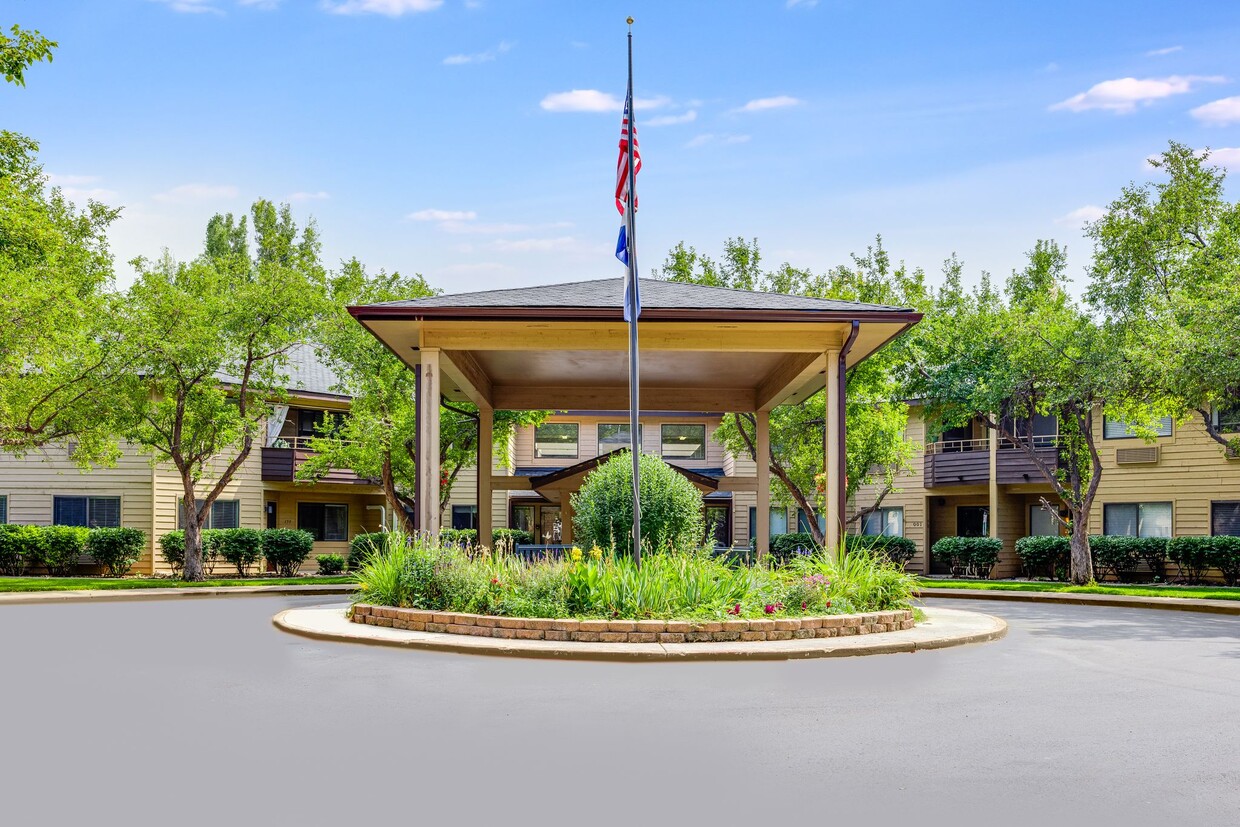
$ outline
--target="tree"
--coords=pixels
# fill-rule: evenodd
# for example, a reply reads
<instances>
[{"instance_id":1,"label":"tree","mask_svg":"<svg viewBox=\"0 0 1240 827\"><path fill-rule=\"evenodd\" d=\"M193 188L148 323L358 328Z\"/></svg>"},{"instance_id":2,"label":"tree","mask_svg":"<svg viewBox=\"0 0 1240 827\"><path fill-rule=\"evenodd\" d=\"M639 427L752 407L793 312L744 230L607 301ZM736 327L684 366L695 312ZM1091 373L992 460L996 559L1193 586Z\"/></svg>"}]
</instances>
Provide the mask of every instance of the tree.
<instances>
[{"instance_id":1,"label":"tree","mask_svg":"<svg viewBox=\"0 0 1240 827\"><path fill-rule=\"evenodd\" d=\"M158 261L134 260L140 275L127 295L121 334L139 358L143 393L133 406L127 437L152 452L154 462L173 465L181 479L186 550L183 578L202 580L202 531L214 503L249 457L264 422L284 396L288 379L284 370L290 349L305 341L322 309L325 274L319 262L319 241L312 221L298 233L287 204L278 210L270 201L258 200L251 209L256 249L250 256L245 217L215 216L208 225L207 251L190 263L180 263L166 255Z\"/></svg>"},{"instance_id":2,"label":"tree","mask_svg":"<svg viewBox=\"0 0 1240 827\"><path fill-rule=\"evenodd\" d=\"M1240 454L1240 437L1222 430L1214 412L1240 407L1240 205L1224 198L1225 171L1209 163L1209 155L1172 141L1168 149L1150 164L1167 175L1167 181L1126 186L1104 216L1087 229L1095 245L1088 299L1099 312L1106 314L1123 343L1123 354L1146 381L1146 395L1133 399L1124 418L1147 423L1158 414L1170 413L1181 420L1197 415L1209 435L1230 455ZM1149 427L1139 424L1133 430L1149 436Z\"/></svg>"},{"instance_id":3,"label":"tree","mask_svg":"<svg viewBox=\"0 0 1240 827\"><path fill-rule=\"evenodd\" d=\"M658 276L669 280L715 286L916 307L927 300L923 274L900 265L893 267L880 237L864 256L854 255L851 263L819 275L784 264L772 273L760 270L761 253L757 242L737 238L726 240L723 259L718 263L681 243L671 250ZM858 509L852 520L859 520L879 506L886 495L895 489L900 471L907 468L915 446L904 438L907 410L901 389L908 334L848 372L846 380L846 443L847 495L853 496L860 486L878 484L880 491L875 502ZM818 393L795 405L778 406L770 412L770 455L767 461L775 482L772 493L776 502L793 503L808 515L811 533L819 544L825 539L817 517L825 503L826 493L821 487L824 458L825 393ZM751 412L728 413L714 435L736 456L756 457L755 417Z\"/></svg>"},{"instance_id":4,"label":"tree","mask_svg":"<svg viewBox=\"0 0 1240 827\"><path fill-rule=\"evenodd\" d=\"M310 442L314 453L298 472L301 479L316 480L333 468L349 468L362 477L380 480L389 510L400 518L406 531L414 530L409 514L415 510L416 456L416 387L414 372L348 314L347 306L426 297L436 293L419 275L404 278L398 273L369 275L359 261L350 259L329 282L329 311L321 318L315 333L321 357L330 364L340 379L339 391L352 397L350 414L337 426L325 429ZM478 413L473 405L442 402L440 412L440 508L445 507L460 471L477 461ZM497 445L506 446L516 426L541 422L546 413L495 411L492 438Z\"/></svg>"},{"instance_id":5,"label":"tree","mask_svg":"<svg viewBox=\"0 0 1240 827\"><path fill-rule=\"evenodd\" d=\"M978 419L1028 457L1068 511L1068 519L1061 518L1057 504L1044 499L1043 506L1070 532L1071 578L1078 585L1094 579L1088 536L1089 514L1103 473L1093 426L1104 410L1123 406L1133 393L1128 366L1115 357L1116 339L1110 330L1090 317L1065 291L1066 255L1054 242L1038 241L1025 268L1011 276L1002 295L992 287L988 276L971 292L962 287L959 262L949 261L945 283L924 323L912 389L926 400L927 421L938 428L957 426ZM1058 461L1046 461L1038 451L1030 423L1035 414L1054 416L1058 422Z\"/></svg>"},{"instance_id":6,"label":"tree","mask_svg":"<svg viewBox=\"0 0 1240 827\"><path fill-rule=\"evenodd\" d=\"M0 30L0 72L6 81L19 86L25 86L25 70L38 61L52 62L52 51L59 44L44 37L36 30L23 30L17 24L10 28L11 37Z\"/></svg>"}]
</instances>

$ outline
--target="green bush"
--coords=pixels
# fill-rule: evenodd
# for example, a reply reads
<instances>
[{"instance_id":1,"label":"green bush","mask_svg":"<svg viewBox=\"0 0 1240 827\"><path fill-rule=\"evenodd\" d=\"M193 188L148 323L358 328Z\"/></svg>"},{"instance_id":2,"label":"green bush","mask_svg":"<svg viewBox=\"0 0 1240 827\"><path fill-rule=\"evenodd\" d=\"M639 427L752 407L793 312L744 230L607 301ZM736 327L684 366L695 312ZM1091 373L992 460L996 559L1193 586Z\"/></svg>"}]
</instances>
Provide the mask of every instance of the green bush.
<instances>
[{"instance_id":1,"label":"green bush","mask_svg":"<svg viewBox=\"0 0 1240 827\"><path fill-rule=\"evenodd\" d=\"M989 578L991 570L998 560L1002 547L1002 542L999 538L981 537L966 537L952 536L942 538L935 542L931 550L934 558L949 565L952 575L960 577L976 577L984 579Z\"/></svg>"},{"instance_id":2,"label":"green bush","mask_svg":"<svg viewBox=\"0 0 1240 827\"><path fill-rule=\"evenodd\" d=\"M321 575L338 575L343 572L345 565L345 557L340 555L330 554L326 554L317 556L318 572Z\"/></svg>"},{"instance_id":3,"label":"green bush","mask_svg":"<svg viewBox=\"0 0 1240 827\"><path fill-rule=\"evenodd\" d=\"M915 542L906 537L889 535L847 535L845 539L845 549L870 549L880 553L889 560L902 566L906 564L916 555L917 549Z\"/></svg>"},{"instance_id":4,"label":"green bush","mask_svg":"<svg viewBox=\"0 0 1240 827\"><path fill-rule=\"evenodd\" d=\"M492 548L505 548L510 551L518 545L530 545L535 543L534 535L530 532L518 529L498 528L492 531Z\"/></svg>"},{"instance_id":5,"label":"green bush","mask_svg":"<svg viewBox=\"0 0 1240 827\"><path fill-rule=\"evenodd\" d=\"M92 529L88 533L86 548L87 553L112 576L123 576L128 573L134 563L140 558L146 543L146 535L143 531L132 528L117 527Z\"/></svg>"},{"instance_id":6,"label":"green bush","mask_svg":"<svg viewBox=\"0 0 1240 827\"><path fill-rule=\"evenodd\" d=\"M796 556L812 554L818 550L818 546L814 541L812 535L806 532L778 534L771 537L769 544L769 553L771 560L774 564L781 565L786 563Z\"/></svg>"},{"instance_id":7,"label":"green bush","mask_svg":"<svg viewBox=\"0 0 1240 827\"><path fill-rule=\"evenodd\" d=\"M213 529L206 529L201 531L202 560L203 570L207 576L213 576L216 564L220 559L220 535L223 530Z\"/></svg>"},{"instance_id":8,"label":"green bush","mask_svg":"<svg viewBox=\"0 0 1240 827\"><path fill-rule=\"evenodd\" d=\"M1147 538L1106 535L1096 535L1089 538L1095 571L1105 576L1109 573L1115 580L1135 581L1141 578L1139 566L1144 562L1151 572L1146 579L1161 578L1167 554L1168 538Z\"/></svg>"},{"instance_id":9,"label":"green bush","mask_svg":"<svg viewBox=\"0 0 1240 827\"><path fill-rule=\"evenodd\" d=\"M1070 557L1070 538L1052 535L1050 536L1029 536L1019 538L1015 544L1016 551L1021 560L1025 575L1030 579L1044 577L1053 580L1066 580L1068 574Z\"/></svg>"},{"instance_id":10,"label":"green bush","mask_svg":"<svg viewBox=\"0 0 1240 827\"><path fill-rule=\"evenodd\" d=\"M1180 580L1190 583L1201 583L1206 571L1211 567L1210 558L1210 537L1197 536L1173 537L1167 544L1168 558L1176 564Z\"/></svg>"},{"instance_id":11,"label":"green bush","mask_svg":"<svg viewBox=\"0 0 1240 827\"><path fill-rule=\"evenodd\" d=\"M1210 536L1209 551L1209 561L1211 566L1221 571L1227 586L1236 586L1240 581L1240 537L1222 535Z\"/></svg>"},{"instance_id":12,"label":"green bush","mask_svg":"<svg viewBox=\"0 0 1240 827\"><path fill-rule=\"evenodd\" d=\"M183 570L185 558L185 538L183 530L175 530L160 536L158 541L161 557L171 568L173 576L179 578Z\"/></svg>"},{"instance_id":13,"label":"green bush","mask_svg":"<svg viewBox=\"0 0 1240 827\"><path fill-rule=\"evenodd\" d=\"M263 555L274 567L279 577L294 577L302 563L308 558L313 549L314 536L308 531L292 529L266 529L261 532L261 547Z\"/></svg>"},{"instance_id":14,"label":"green bush","mask_svg":"<svg viewBox=\"0 0 1240 827\"><path fill-rule=\"evenodd\" d=\"M349 571L358 571L373 552L384 545L387 532L374 532L372 533L362 533L355 536L350 542L350 547L347 564Z\"/></svg>"},{"instance_id":15,"label":"green bush","mask_svg":"<svg viewBox=\"0 0 1240 827\"><path fill-rule=\"evenodd\" d=\"M45 538L40 526L0 524L0 574L15 576L22 576L29 565L37 565L42 558Z\"/></svg>"},{"instance_id":16,"label":"green bush","mask_svg":"<svg viewBox=\"0 0 1240 827\"><path fill-rule=\"evenodd\" d=\"M691 549L701 544L704 533L701 494L691 482L655 455L643 454L639 459L643 547L655 551ZM631 454L622 451L586 476L578 492L572 495L574 538L582 548L599 547L625 553L632 547L633 498L632 493L633 474Z\"/></svg>"},{"instance_id":17,"label":"green bush","mask_svg":"<svg viewBox=\"0 0 1240 827\"><path fill-rule=\"evenodd\" d=\"M249 569L263 557L264 552L262 531L250 528L219 529L215 535L215 546L220 558L234 566L239 577L248 577Z\"/></svg>"},{"instance_id":18,"label":"green bush","mask_svg":"<svg viewBox=\"0 0 1240 827\"><path fill-rule=\"evenodd\" d=\"M476 547L478 542L478 531L475 529L440 529L440 541L446 544L452 544L470 548Z\"/></svg>"},{"instance_id":19,"label":"green bush","mask_svg":"<svg viewBox=\"0 0 1240 827\"><path fill-rule=\"evenodd\" d=\"M89 534L89 529L75 526L47 526L40 529L43 539L39 562L47 569L48 574L55 576L68 576L84 552Z\"/></svg>"}]
</instances>

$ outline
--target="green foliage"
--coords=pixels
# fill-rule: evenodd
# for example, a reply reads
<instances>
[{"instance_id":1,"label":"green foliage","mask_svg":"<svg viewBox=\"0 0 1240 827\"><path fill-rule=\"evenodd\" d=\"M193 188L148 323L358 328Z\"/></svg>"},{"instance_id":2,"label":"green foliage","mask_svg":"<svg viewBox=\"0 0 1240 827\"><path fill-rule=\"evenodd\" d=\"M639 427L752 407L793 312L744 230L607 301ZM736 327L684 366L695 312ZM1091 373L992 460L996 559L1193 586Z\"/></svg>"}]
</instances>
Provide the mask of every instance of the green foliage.
<instances>
[{"instance_id":1,"label":"green foliage","mask_svg":"<svg viewBox=\"0 0 1240 827\"><path fill-rule=\"evenodd\" d=\"M1056 580L1066 579L1070 555L1070 538L1059 536L1028 536L1019 538L1015 541L1015 550L1020 558L1025 575L1031 579L1041 577Z\"/></svg>"},{"instance_id":2,"label":"green foliage","mask_svg":"<svg viewBox=\"0 0 1240 827\"><path fill-rule=\"evenodd\" d=\"M1212 567L1219 570L1228 586L1236 586L1240 581L1240 537L1220 535L1210 537L1208 549L1208 559Z\"/></svg>"},{"instance_id":3,"label":"green foliage","mask_svg":"<svg viewBox=\"0 0 1240 827\"><path fill-rule=\"evenodd\" d=\"M243 578L249 575L249 569L263 557L264 549L264 533L251 528L216 529L215 534L216 549L220 558L234 566L238 576Z\"/></svg>"},{"instance_id":4,"label":"green foliage","mask_svg":"<svg viewBox=\"0 0 1240 827\"><path fill-rule=\"evenodd\" d=\"M447 544L453 544L471 548L477 546L478 542L478 531L475 529L440 529L440 542Z\"/></svg>"},{"instance_id":5,"label":"green foliage","mask_svg":"<svg viewBox=\"0 0 1240 827\"><path fill-rule=\"evenodd\" d=\"M1116 580L1131 580L1141 577L1138 571L1141 564L1145 563L1150 572L1148 578L1161 579L1164 563L1167 558L1168 539L1164 538L1145 538L1121 536L1100 535L1090 537L1090 546L1095 566L1103 576L1109 575Z\"/></svg>"},{"instance_id":6,"label":"green foliage","mask_svg":"<svg viewBox=\"0 0 1240 827\"><path fill-rule=\"evenodd\" d=\"M8 524L0 524L0 574L11 576L21 576L29 565L37 565L43 551L44 537L38 526L31 526Z\"/></svg>"},{"instance_id":7,"label":"green foliage","mask_svg":"<svg viewBox=\"0 0 1240 827\"><path fill-rule=\"evenodd\" d=\"M183 530L176 530L160 536L158 541L161 557L171 568L173 576L179 578L183 569L185 556L185 534Z\"/></svg>"},{"instance_id":8,"label":"green foliage","mask_svg":"<svg viewBox=\"0 0 1240 827\"><path fill-rule=\"evenodd\" d=\"M348 557L348 569L352 572L359 571L368 556L378 548L383 547L387 532L359 533L350 542L350 547Z\"/></svg>"},{"instance_id":9,"label":"green foliage","mask_svg":"<svg viewBox=\"0 0 1240 827\"><path fill-rule=\"evenodd\" d=\"M1211 567L1210 550L1212 537L1196 536L1173 537L1167 544L1167 558L1176 564L1180 580L1190 583L1200 583L1204 578L1205 572Z\"/></svg>"},{"instance_id":10,"label":"green foliage","mask_svg":"<svg viewBox=\"0 0 1240 827\"><path fill-rule=\"evenodd\" d=\"M46 568L49 575L56 576L68 575L84 553L90 530L84 527L52 525L39 528L43 539L38 562Z\"/></svg>"},{"instance_id":11,"label":"green foliage","mask_svg":"<svg viewBox=\"0 0 1240 827\"><path fill-rule=\"evenodd\" d=\"M326 554L317 556L318 573L325 576L338 575L344 571L346 561L344 556L333 554Z\"/></svg>"},{"instance_id":12,"label":"green foliage","mask_svg":"<svg viewBox=\"0 0 1240 827\"><path fill-rule=\"evenodd\" d=\"M941 538L932 545L931 553L933 557L948 564L953 576L988 578L991 570L998 560L1002 547L1002 542L999 538L950 536Z\"/></svg>"},{"instance_id":13,"label":"green foliage","mask_svg":"<svg viewBox=\"0 0 1240 827\"><path fill-rule=\"evenodd\" d=\"M769 553L773 561L779 564L784 564L796 556L814 553L819 547L811 534L802 532L775 535L770 538L769 547Z\"/></svg>"},{"instance_id":14,"label":"green foliage","mask_svg":"<svg viewBox=\"0 0 1240 827\"><path fill-rule=\"evenodd\" d=\"M847 612L884 611L911 608L917 587L917 579L904 571L901 565L870 549L844 546L836 556L822 552L806 557L798 557L791 563L791 570L802 578L819 576L828 581L825 595L828 608L834 611Z\"/></svg>"},{"instance_id":15,"label":"green foliage","mask_svg":"<svg viewBox=\"0 0 1240 827\"><path fill-rule=\"evenodd\" d=\"M46 38L37 30L25 30L14 24L10 29L11 37L0 30L0 73L6 81L19 86L25 86L25 70L39 61L53 62L52 52L59 44Z\"/></svg>"},{"instance_id":16,"label":"green foliage","mask_svg":"<svg viewBox=\"0 0 1240 827\"><path fill-rule=\"evenodd\" d=\"M263 556L274 566L278 575L282 577L293 577L302 564L309 556L313 549L314 536L308 531L292 529L266 529L261 532L261 547Z\"/></svg>"},{"instance_id":17,"label":"green foliage","mask_svg":"<svg viewBox=\"0 0 1240 827\"><path fill-rule=\"evenodd\" d=\"M512 551L517 545L530 545L535 543L533 533L518 529L498 528L493 530L492 537L492 547L497 549L502 547Z\"/></svg>"},{"instance_id":18,"label":"green foliage","mask_svg":"<svg viewBox=\"0 0 1240 827\"><path fill-rule=\"evenodd\" d=\"M916 545L911 539L902 536L882 535L848 535L845 542L849 549L870 549L882 555L892 562L903 566L915 556L917 551Z\"/></svg>"},{"instance_id":19,"label":"green foliage","mask_svg":"<svg viewBox=\"0 0 1240 827\"><path fill-rule=\"evenodd\" d=\"M657 551L694 548L702 543L704 532L701 494L691 482L655 455L643 454L640 458L640 492L643 547ZM632 547L632 501L633 471L631 454L625 451L618 453L586 476L578 492L572 495L574 537L577 544L584 547L598 546L626 556Z\"/></svg>"},{"instance_id":20,"label":"green foliage","mask_svg":"<svg viewBox=\"0 0 1240 827\"><path fill-rule=\"evenodd\" d=\"M86 546L87 553L112 576L117 577L127 574L135 562L141 557L146 541L145 532L132 528L118 527L116 528L97 528L89 531Z\"/></svg>"}]
</instances>

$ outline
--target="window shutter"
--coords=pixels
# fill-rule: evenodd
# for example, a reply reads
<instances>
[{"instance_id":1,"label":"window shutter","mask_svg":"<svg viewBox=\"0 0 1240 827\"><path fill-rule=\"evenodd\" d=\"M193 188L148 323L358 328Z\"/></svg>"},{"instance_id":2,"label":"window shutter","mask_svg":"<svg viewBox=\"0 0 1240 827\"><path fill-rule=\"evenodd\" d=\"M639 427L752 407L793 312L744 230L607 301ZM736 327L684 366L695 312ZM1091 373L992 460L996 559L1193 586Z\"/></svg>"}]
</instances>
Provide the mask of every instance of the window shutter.
<instances>
[{"instance_id":1,"label":"window shutter","mask_svg":"<svg viewBox=\"0 0 1240 827\"><path fill-rule=\"evenodd\" d=\"M219 529L230 528L236 528L240 527L239 516L240 500L216 500L212 506L211 524L213 528Z\"/></svg>"}]
</instances>

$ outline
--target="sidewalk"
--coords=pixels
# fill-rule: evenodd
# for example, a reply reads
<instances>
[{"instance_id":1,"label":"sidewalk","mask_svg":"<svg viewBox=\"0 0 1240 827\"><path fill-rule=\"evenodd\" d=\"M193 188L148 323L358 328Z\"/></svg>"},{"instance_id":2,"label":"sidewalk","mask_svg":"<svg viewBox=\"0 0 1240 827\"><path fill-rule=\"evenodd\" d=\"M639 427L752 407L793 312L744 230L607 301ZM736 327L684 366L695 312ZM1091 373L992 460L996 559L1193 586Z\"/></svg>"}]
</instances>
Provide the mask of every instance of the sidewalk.
<instances>
[{"instance_id":1,"label":"sidewalk","mask_svg":"<svg viewBox=\"0 0 1240 827\"><path fill-rule=\"evenodd\" d=\"M1054 592L1030 592L996 589L970 589L925 587L919 590L920 598L948 598L953 599L1021 601L1026 602L1101 606L1195 612L1240 616L1240 601L1195 598L1134 596Z\"/></svg>"},{"instance_id":2,"label":"sidewalk","mask_svg":"<svg viewBox=\"0 0 1240 827\"><path fill-rule=\"evenodd\" d=\"M279 585L134 589L44 591L0 593L0 604L24 604L172 599L192 597L215 597L268 596L284 595L295 596L320 595L327 596L352 594L355 587L350 584L307 584L303 585Z\"/></svg>"}]
</instances>

